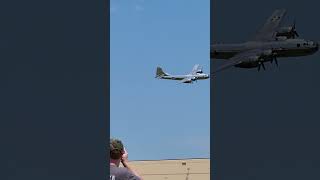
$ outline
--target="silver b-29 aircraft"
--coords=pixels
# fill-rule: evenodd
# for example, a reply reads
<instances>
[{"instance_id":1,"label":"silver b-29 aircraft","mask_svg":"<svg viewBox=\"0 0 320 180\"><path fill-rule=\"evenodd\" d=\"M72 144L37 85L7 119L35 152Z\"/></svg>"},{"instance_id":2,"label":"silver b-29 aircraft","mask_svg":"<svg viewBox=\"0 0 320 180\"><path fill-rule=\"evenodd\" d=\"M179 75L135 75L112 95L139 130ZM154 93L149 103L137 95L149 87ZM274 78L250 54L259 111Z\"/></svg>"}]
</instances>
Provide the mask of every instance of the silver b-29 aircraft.
<instances>
[{"instance_id":1,"label":"silver b-29 aircraft","mask_svg":"<svg viewBox=\"0 0 320 180\"><path fill-rule=\"evenodd\" d=\"M193 68L190 74L184 75L171 75L169 74L164 72L161 67L157 67L156 74L156 78L163 79L174 80L178 80L182 83L192 83L195 81L199 80L208 79L209 77L209 75L204 73L203 72L201 67L197 64L193 67Z\"/></svg>"},{"instance_id":2,"label":"silver b-29 aircraft","mask_svg":"<svg viewBox=\"0 0 320 180\"><path fill-rule=\"evenodd\" d=\"M318 51L319 47L318 42L295 38L299 37L294 22L292 26L284 27L281 26L283 20L286 14L286 9L279 9L274 11L262 28L257 32L252 40L247 42L235 44L212 44L210 48L210 59L227 59L226 62L215 70L214 70L213 74L230 67L251 68L256 68L257 66L259 72L261 66L265 70L264 62L275 62L278 67L277 57L290 57L303 56L310 55Z\"/></svg>"}]
</instances>

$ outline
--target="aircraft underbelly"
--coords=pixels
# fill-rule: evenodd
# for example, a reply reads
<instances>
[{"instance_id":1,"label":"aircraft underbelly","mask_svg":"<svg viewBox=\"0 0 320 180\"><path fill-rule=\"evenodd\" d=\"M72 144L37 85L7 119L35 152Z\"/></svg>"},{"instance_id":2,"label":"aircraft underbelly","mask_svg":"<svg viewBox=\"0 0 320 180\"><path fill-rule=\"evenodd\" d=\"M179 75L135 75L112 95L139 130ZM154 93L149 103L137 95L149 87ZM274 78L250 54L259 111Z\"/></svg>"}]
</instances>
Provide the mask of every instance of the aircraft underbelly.
<instances>
[{"instance_id":1,"label":"aircraft underbelly","mask_svg":"<svg viewBox=\"0 0 320 180\"><path fill-rule=\"evenodd\" d=\"M178 77L164 76L163 75L162 79L173 80L182 80L183 78Z\"/></svg>"}]
</instances>

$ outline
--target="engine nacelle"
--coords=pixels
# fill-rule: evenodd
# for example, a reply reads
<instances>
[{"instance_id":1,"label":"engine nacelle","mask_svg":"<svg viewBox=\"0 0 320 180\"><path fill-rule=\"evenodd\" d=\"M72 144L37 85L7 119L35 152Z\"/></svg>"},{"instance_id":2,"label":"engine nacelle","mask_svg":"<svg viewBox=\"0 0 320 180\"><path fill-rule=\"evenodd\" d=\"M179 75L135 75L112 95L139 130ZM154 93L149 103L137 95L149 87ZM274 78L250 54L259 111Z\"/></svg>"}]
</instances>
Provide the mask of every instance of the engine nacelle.
<instances>
[{"instance_id":1,"label":"engine nacelle","mask_svg":"<svg viewBox=\"0 0 320 180\"><path fill-rule=\"evenodd\" d=\"M262 52L262 56L269 56L273 55L273 52L270 48L269 50L265 50Z\"/></svg>"},{"instance_id":2,"label":"engine nacelle","mask_svg":"<svg viewBox=\"0 0 320 180\"><path fill-rule=\"evenodd\" d=\"M279 28L278 33L281 33L279 34L284 33L290 33L293 29L293 27L291 26L287 26L289 27L283 27Z\"/></svg>"},{"instance_id":3,"label":"engine nacelle","mask_svg":"<svg viewBox=\"0 0 320 180\"><path fill-rule=\"evenodd\" d=\"M276 39L278 41L283 41L289 39L285 36L277 36Z\"/></svg>"},{"instance_id":4,"label":"engine nacelle","mask_svg":"<svg viewBox=\"0 0 320 180\"><path fill-rule=\"evenodd\" d=\"M282 37L282 36L287 38L288 39L294 39L297 35L297 37L299 36L295 28L295 26L290 26L286 27L283 27L279 28L279 29L276 34L276 37Z\"/></svg>"},{"instance_id":5,"label":"engine nacelle","mask_svg":"<svg viewBox=\"0 0 320 180\"><path fill-rule=\"evenodd\" d=\"M248 57L248 60L251 62L258 62L260 60L260 56L256 55Z\"/></svg>"}]
</instances>

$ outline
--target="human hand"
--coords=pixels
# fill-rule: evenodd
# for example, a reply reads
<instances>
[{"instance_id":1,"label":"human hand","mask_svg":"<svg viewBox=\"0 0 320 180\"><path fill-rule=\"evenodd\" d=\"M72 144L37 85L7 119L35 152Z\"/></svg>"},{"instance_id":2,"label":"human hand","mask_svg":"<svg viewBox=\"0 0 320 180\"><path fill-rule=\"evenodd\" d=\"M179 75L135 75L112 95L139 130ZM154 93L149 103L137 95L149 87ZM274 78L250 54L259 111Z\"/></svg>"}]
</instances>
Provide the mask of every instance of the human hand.
<instances>
[{"instance_id":1,"label":"human hand","mask_svg":"<svg viewBox=\"0 0 320 180\"><path fill-rule=\"evenodd\" d=\"M124 164L124 162L128 162L128 153L124 147L122 158L121 156L121 160Z\"/></svg>"}]
</instances>

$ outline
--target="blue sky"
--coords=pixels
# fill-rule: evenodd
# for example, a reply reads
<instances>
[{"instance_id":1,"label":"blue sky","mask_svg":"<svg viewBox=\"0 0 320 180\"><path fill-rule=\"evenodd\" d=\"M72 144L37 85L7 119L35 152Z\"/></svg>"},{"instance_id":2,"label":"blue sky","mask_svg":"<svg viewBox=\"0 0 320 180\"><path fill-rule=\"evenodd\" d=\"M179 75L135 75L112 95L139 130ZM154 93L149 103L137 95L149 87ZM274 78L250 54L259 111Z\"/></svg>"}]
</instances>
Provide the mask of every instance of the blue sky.
<instances>
[{"instance_id":1,"label":"blue sky","mask_svg":"<svg viewBox=\"0 0 320 180\"><path fill-rule=\"evenodd\" d=\"M175 81L159 80L154 78L156 67L161 66L167 72L173 74L185 74L190 72L194 64L200 64L205 72L209 73L210 67L209 54L210 32L210 13L209 0L200 1L190 0L110 0L111 13L110 36L111 85L110 86L111 136L123 140L129 152L130 160L186 158L193 158L197 157L206 158L210 157L210 85L209 80L202 81L192 84L179 84Z\"/></svg>"}]
</instances>

